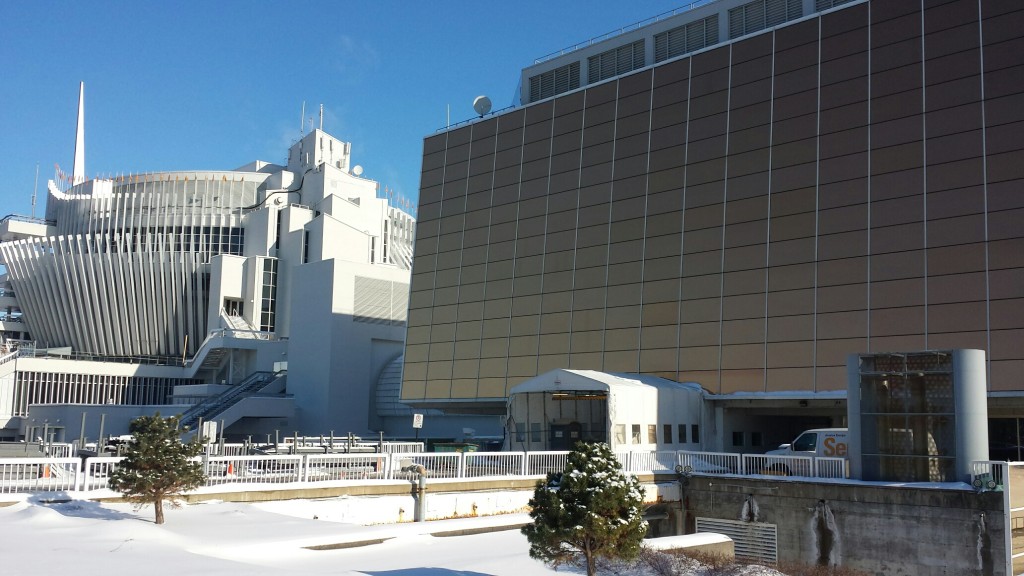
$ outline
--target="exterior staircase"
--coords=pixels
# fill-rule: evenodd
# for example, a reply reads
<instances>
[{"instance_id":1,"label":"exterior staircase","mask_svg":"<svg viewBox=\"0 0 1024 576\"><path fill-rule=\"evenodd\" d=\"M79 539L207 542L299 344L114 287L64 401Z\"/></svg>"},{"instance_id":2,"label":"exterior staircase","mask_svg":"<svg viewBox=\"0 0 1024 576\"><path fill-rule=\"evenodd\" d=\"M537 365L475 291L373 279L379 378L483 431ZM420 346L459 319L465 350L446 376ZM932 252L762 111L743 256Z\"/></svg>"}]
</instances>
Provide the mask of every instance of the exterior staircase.
<instances>
[{"instance_id":1,"label":"exterior staircase","mask_svg":"<svg viewBox=\"0 0 1024 576\"><path fill-rule=\"evenodd\" d=\"M251 396L268 386L279 378L285 378L285 373L277 374L270 372L255 372L237 385L233 386L228 390L218 395L208 397L190 408L182 414L179 425L193 430L201 419L208 421L215 420L224 412L242 400Z\"/></svg>"}]
</instances>

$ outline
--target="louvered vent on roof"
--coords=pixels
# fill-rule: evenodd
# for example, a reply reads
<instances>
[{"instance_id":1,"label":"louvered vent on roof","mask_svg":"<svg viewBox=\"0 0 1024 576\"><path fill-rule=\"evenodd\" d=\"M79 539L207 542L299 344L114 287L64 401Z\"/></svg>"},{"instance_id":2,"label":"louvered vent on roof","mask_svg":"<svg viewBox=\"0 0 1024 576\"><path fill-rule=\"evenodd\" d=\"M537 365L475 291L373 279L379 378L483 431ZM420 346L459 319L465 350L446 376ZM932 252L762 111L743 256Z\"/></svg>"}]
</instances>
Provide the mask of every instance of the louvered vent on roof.
<instances>
[{"instance_id":1,"label":"louvered vent on roof","mask_svg":"<svg viewBox=\"0 0 1024 576\"><path fill-rule=\"evenodd\" d=\"M543 73L533 76L529 78L530 88L530 103L576 89L580 87L580 63L577 61Z\"/></svg>"},{"instance_id":2,"label":"louvered vent on roof","mask_svg":"<svg viewBox=\"0 0 1024 576\"><path fill-rule=\"evenodd\" d=\"M734 38L779 25L785 22L802 17L802 0L756 0L729 10L729 18L730 38Z\"/></svg>"},{"instance_id":3,"label":"louvered vent on roof","mask_svg":"<svg viewBox=\"0 0 1024 576\"><path fill-rule=\"evenodd\" d=\"M718 43L718 15L716 14L707 18L695 21L659 34L655 35L655 62L659 62Z\"/></svg>"},{"instance_id":4,"label":"louvered vent on roof","mask_svg":"<svg viewBox=\"0 0 1024 576\"><path fill-rule=\"evenodd\" d=\"M594 83L641 68L645 65L645 40L640 40L593 56L588 59L588 83Z\"/></svg>"},{"instance_id":5,"label":"louvered vent on roof","mask_svg":"<svg viewBox=\"0 0 1024 576\"><path fill-rule=\"evenodd\" d=\"M822 11L827 10L840 5L853 1L854 0L816 0L816 6L815 4L816 11Z\"/></svg>"}]
</instances>

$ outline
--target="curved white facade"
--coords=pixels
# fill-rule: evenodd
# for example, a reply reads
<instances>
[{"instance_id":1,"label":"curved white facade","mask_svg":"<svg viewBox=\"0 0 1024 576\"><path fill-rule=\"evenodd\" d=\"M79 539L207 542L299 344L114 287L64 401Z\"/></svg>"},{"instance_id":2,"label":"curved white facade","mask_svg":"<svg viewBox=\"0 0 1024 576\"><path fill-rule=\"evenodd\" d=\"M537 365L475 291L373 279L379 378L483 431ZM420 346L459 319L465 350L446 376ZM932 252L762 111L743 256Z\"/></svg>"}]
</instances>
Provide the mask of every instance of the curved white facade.
<instances>
[{"instance_id":1,"label":"curved white facade","mask_svg":"<svg viewBox=\"0 0 1024 576\"><path fill-rule=\"evenodd\" d=\"M176 356L193 353L208 333L209 259L219 254L242 254L244 238L243 209L257 203L258 189L269 175L258 173L219 172L153 173L116 180L90 180L64 191L51 183L46 219L54 221L57 235L0 244L0 252L38 347L70 347L76 352L106 356Z\"/></svg>"}]
</instances>

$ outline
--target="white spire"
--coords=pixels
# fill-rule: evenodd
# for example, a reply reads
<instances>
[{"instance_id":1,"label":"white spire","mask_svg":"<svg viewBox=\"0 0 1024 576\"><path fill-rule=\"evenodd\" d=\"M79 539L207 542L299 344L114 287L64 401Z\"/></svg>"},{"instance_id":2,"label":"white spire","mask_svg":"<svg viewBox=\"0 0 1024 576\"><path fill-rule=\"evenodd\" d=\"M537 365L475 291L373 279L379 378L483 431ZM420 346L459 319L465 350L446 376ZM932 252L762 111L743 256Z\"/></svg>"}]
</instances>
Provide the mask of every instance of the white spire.
<instances>
[{"instance_id":1,"label":"white spire","mask_svg":"<svg viewBox=\"0 0 1024 576\"><path fill-rule=\"evenodd\" d=\"M73 179L72 184L78 184L85 181L85 154L84 131L84 82L80 82L80 90L78 112L74 159L73 168Z\"/></svg>"}]
</instances>

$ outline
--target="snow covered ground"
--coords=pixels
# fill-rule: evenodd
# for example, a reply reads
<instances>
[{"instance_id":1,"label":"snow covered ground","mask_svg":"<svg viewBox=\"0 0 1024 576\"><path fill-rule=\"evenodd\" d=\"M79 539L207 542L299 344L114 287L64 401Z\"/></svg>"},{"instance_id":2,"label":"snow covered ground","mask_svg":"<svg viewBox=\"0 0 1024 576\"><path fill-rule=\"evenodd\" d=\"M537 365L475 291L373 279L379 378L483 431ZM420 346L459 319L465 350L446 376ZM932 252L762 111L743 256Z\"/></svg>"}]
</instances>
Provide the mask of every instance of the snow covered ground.
<instances>
[{"instance_id":1,"label":"snow covered ground","mask_svg":"<svg viewBox=\"0 0 1024 576\"><path fill-rule=\"evenodd\" d=\"M530 521L526 514L511 514L415 523L365 525L338 521L350 507L343 498L247 503L209 502L166 509L166 524L154 525L152 507L137 509L127 503L99 503L82 499L52 504L34 498L0 509L0 554L4 574L35 574L48 573L95 575L145 574L149 576L213 575L291 575L308 574L378 576L522 576L586 572L563 567L556 571L529 557L527 540L515 529L505 529ZM780 573L754 567L742 573L746 576L772 576ZM640 576L654 573L628 568L619 575ZM469 531L469 535L440 536L445 533ZM364 546L344 547L358 542Z\"/></svg>"}]
</instances>

